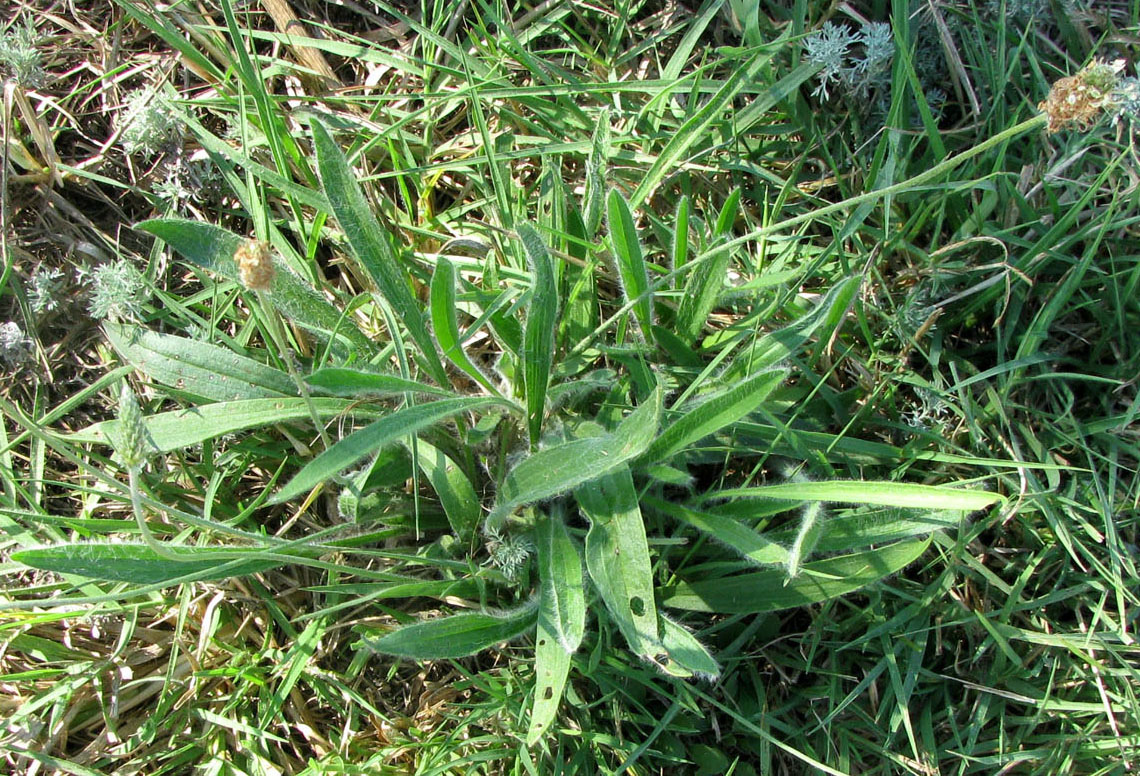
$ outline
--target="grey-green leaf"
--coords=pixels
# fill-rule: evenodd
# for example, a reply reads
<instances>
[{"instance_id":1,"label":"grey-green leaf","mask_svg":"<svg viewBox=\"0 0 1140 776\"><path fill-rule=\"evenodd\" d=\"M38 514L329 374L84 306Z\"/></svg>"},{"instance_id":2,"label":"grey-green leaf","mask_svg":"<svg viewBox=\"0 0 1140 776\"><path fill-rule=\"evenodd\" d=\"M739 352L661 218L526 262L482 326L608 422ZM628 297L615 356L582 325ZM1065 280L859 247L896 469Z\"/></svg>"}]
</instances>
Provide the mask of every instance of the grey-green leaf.
<instances>
[{"instance_id":1,"label":"grey-green leaf","mask_svg":"<svg viewBox=\"0 0 1140 776\"><path fill-rule=\"evenodd\" d=\"M153 332L138 326L108 321L104 323L104 331L110 343L123 358L155 381L188 393L218 401L290 396L297 396L296 384L286 373L221 347L187 338Z\"/></svg>"},{"instance_id":2,"label":"grey-green leaf","mask_svg":"<svg viewBox=\"0 0 1140 776\"><path fill-rule=\"evenodd\" d=\"M767 370L798 352L818 330L827 335L838 326L858 291L861 283L861 277L852 277L834 286L813 310L790 325L765 335L748 349L735 358L725 374L725 380L741 379L754 373Z\"/></svg>"},{"instance_id":3,"label":"grey-green leaf","mask_svg":"<svg viewBox=\"0 0 1140 776\"><path fill-rule=\"evenodd\" d=\"M241 557L243 551L238 548L171 546L171 550L184 557L185 561L174 561L158 554L147 545L124 543L107 544L87 543L72 543L22 550L12 553L12 559L30 567L62 574L72 574L99 580L147 585L161 584L175 581L213 581L257 573L282 565L284 561ZM253 556L257 550L248 550Z\"/></svg>"},{"instance_id":4,"label":"grey-green leaf","mask_svg":"<svg viewBox=\"0 0 1140 776\"><path fill-rule=\"evenodd\" d=\"M903 508L974 511L986 508L1000 501L1001 496L992 492L910 483L849 480L791 482L772 485L718 491L710 497L735 499L752 498L853 503Z\"/></svg>"},{"instance_id":5,"label":"grey-green leaf","mask_svg":"<svg viewBox=\"0 0 1140 776\"><path fill-rule=\"evenodd\" d=\"M565 651L571 653L577 649L584 636L586 612L584 591L583 560L580 550L568 531L560 514L541 516L534 530L540 582L542 591L543 611L547 612L552 631Z\"/></svg>"},{"instance_id":6,"label":"grey-green leaf","mask_svg":"<svg viewBox=\"0 0 1140 776\"><path fill-rule=\"evenodd\" d=\"M438 257L430 288L430 312L435 335L444 356L491 394L500 395L492 383L479 367L470 360L462 346L456 313L456 273L453 263L445 257Z\"/></svg>"},{"instance_id":7,"label":"grey-green leaf","mask_svg":"<svg viewBox=\"0 0 1140 776\"><path fill-rule=\"evenodd\" d=\"M307 401L300 398L260 399L217 403L159 413L145 417L144 422L158 452L169 452L194 445L223 435L284 422L311 419L311 409L321 418L333 418L350 412L363 417L376 417L376 410L359 407L357 403L347 399L317 397ZM114 445L118 443L119 419L100 422L67 436L71 442Z\"/></svg>"},{"instance_id":8,"label":"grey-green leaf","mask_svg":"<svg viewBox=\"0 0 1140 776\"><path fill-rule=\"evenodd\" d=\"M662 391L658 387L641 406L622 421L613 433L571 441L543 449L519 463L503 480L495 509L487 519L488 528L497 527L515 508L569 491L581 484L622 467L629 461L644 452L656 434L662 412Z\"/></svg>"},{"instance_id":9,"label":"grey-green leaf","mask_svg":"<svg viewBox=\"0 0 1140 776\"><path fill-rule=\"evenodd\" d=\"M313 488L386 445L413 434L453 415L502 403L501 400L490 398L456 398L437 401L399 410L354 433L350 434L330 447L306 465L276 494L270 499L270 503L281 503Z\"/></svg>"},{"instance_id":10,"label":"grey-green leaf","mask_svg":"<svg viewBox=\"0 0 1140 776\"><path fill-rule=\"evenodd\" d=\"M306 378L306 383L318 391L332 396L347 397L389 396L407 393L414 393L445 396L455 395L453 392L434 386L396 376L346 367L326 367L315 372Z\"/></svg>"},{"instance_id":11,"label":"grey-green leaf","mask_svg":"<svg viewBox=\"0 0 1140 776\"><path fill-rule=\"evenodd\" d=\"M467 613L438 618L403 627L382 635L373 632L363 633L361 641L364 646L376 652L417 660L437 660L470 656L503 642L516 638L534 627L538 608L531 603L514 611L501 615L478 613Z\"/></svg>"},{"instance_id":12,"label":"grey-green leaf","mask_svg":"<svg viewBox=\"0 0 1140 776\"><path fill-rule=\"evenodd\" d=\"M524 330L523 375L527 406L528 430L532 449L536 447L541 433L546 394L552 365L559 304L551 257L537 232L530 224L520 223L516 228L533 275L533 287Z\"/></svg>"},{"instance_id":13,"label":"grey-green leaf","mask_svg":"<svg viewBox=\"0 0 1140 776\"><path fill-rule=\"evenodd\" d=\"M787 562L788 552L783 546L757 532L733 518L695 510L677 504L654 498L647 498L646 503L653 508L690 525L706 533L718 542L738 553L746 559L759 565L781 565Z\"/></svg>"},{"instance_id":14,"label":"grey-green leaf","mask_svg":"<svg viewBox=\"0 0 1140 776\"><path fill-rule=\"evenodd\" d=\"M611 189L607 199L607 211L610 237L618 270L626 300L633 303L633 310L645 339L650 338L653 321L653 302L647 270L635 224L628 204L618 189Z\"/></svg>"},{"instance_id":15,"label":"grey-green leaf","mask_svg":"<svg viewBox=\"0 0 1140 776\"><path fill-rule=\"evenodd\" d=\"M720 675L720 666L706 647L688 629L661 613L662 640L666 653L670 659L669 663L662 666L668 673L683 677L692 676L711 681Z\"/></svg>"},{"instance_id":16,"label":"grey-green leaf","mask_svg":"<svg viewBox=\"0 0 1140 776\"><path fill-rule=\"evenodd\" d=\"M660 435L638 461L639 466L666 460L684 448L712 434L755 411L760 405L781 383L787 376L786 370L775 370L756 374L699 403L679 418L666 426Z\"/></svg>"},{"instance_id":17,"label":"grey-green leaf","mask_svg":"<svg viewBox=\"0 0 1140 776\"><path fill-rule=\"evenodd\" d=\"M441 386L448 385L446 374L426 325L423 308L412 293L405 273L400 267L384 232L368 204L358 183L343 154L327 130L319 121L313 120L311 124L321 182L333 212L358 260L372 278L380 292L396 312L419 350L429 373Z\"/></svg>"},{"instance_id":18,"label":"grey-green leaf","mask_svg":"<svg viewBox=\"0 0 1140 776\"><path fill-rule=\"evenodd\" d=\"M278 264L266 297L272 305L287 317L324 339L344 340L361 353L371 353L376 349L371 341L332 305L286 267ZM201 222L178 219L156 219L138 223L136 228L154 235L164 241L190 262L239 283L237 268L233 259L234 254L247 240L220 227Z\"/></svg>"},{"instance_id":19,"label":"grey-green leaf","mask_svg":"<svg viewBox=\"0 0 1140 776\"><path fill-rule=\"evenodd\" d=\"M644 524L630 470L624 467L610 474L590 481L575 490L575 498L591 524L586 540L586 561L591 580L633 652L653 660L661 651L652 573Z\"/></svg>"},{"instance_id":20,"label":"grey-green leaf","mask_svg":"<svg viewBox=\"0 0 1140 776\"><path fill-rule=\"evenodd\" d=\"M665 588L662 592L664 605L680 609L731 614L768 612L814 604L851 592L897 572L915 560L924 552L930 541L928 537L924 539L913 539L858 553L815 561L804 564L802 573L794 579L788 580L784 569L770 569L719 578L706 578L698 581L684 582Z\"/></svg>"},{"instance_id":21,"label":"grey-green leaf","mask_svg":"<svg viewBox=\"0 0 1140 776\"><path fill-rule=\"evenodd\" d=\"M536 525L536 546L541 592L536 641L535 666L535 692L527 741L531 745L541 737L555 717L570 669L570 656L578 647L584 634L586 612L582 555L570 536L560 515L541 516Z\"/></svg>"},{"instance_id":22,"label":"grey-green leaf","mask_svg":"<svg viewBox=\"0 0 1140 776\"><path fill-rule=\"evenodd\" d=\"M439 499L453 531L465 546L472 541L482 516L480 501L470 480L460 467L444 452L422 440L418 440L415 449L415 458L420 470L428 480Z\"/></svg>"}]
</instances>

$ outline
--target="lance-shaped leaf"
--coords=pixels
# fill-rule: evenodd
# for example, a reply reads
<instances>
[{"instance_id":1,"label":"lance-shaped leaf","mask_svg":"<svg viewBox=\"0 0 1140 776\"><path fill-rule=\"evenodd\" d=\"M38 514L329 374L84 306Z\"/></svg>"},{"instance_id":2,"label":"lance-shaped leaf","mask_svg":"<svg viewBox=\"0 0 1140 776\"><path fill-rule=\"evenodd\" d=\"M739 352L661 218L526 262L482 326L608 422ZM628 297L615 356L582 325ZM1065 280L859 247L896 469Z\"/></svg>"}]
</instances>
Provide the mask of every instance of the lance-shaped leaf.
<instances>
[{"instance_id":1,"label":"lance-shaped leaf","mask_svg":"<svg viewBox=\"0 0 1140 776\"><path fill-rule=\"evenodd\" d=\"M653 302L647 270L633 217L627 202L617 189L612 189L607 199L607 212L610 237L622 286L627 302L633 302L633 310L645 339L650 338L653 321Z\"/></svg>"},{"instance_id":2,"label":"lance-shaped leaf","mask_svg":"<svg viewBox=\"0 0 1140 776\"><path fill-rule=\"evenodd\" d=\"M534 627L537 616L537 607L532 603L505 614L468 613L438 618L403 627L382 635L374 631L363 632L361 641L362 645L376 652L417 660L434 660L466 657L518 637Z\"/></svg>"},{"instance_id":3,"label":"lance-shaped leaf","mask_svg":"<svg viewBox=\"0 0 1140 776\"><path fill-rule=\"evenodd\" d=\"M453 263L445 257L440 257L437 261L430 288L430 312L436 339L445 357L490 393L497 396L499 392L479 367L470 360L462 346L456 313L456 273Z\"/></svg>"},{"instance_id":4,"label":"lance-shaped leaf","mask_svg":"<svg viewBox=\"0 0 1140 776\"><path fill-rule=\"evenodd\" d=\"M824 481L792 482L747 488L719 490L709 494L706 498L725 499L766 499L795 500L805 502L842 502L904 508L975 511L986 508L1002 500L1000 495L986 491L898 482L832 480Z\"/></svg>"},{"instance_id":5,"label":"lance-shaped leaf","mask_svg":"<svg viewBox=\"0 0 1140 776\"><path fill-rule=\"evenodd\" d=\"M261 572L284 564L283 560L256 558L257 549L184 546L168 545L171 551L177 553L183 560L176 561L158 554L147 545L123 543L109 544L87 543L72 543L22 550L12 553L12 559L30 567L62 574L71 574L105 581L152 585L176 581L214 581Z\"/></svg>"},{"instance_id":6,"label":"lance-shaped leaf","mask_svg":"<svg viewBox=\"0 0 1140 776\"><path fill-rule=\"evenodd\" d=\"M928 538L913 539L858 553L810 562L803 565L801 575L789 580L784 569L770 569L719 578L709 578L676 584L663 589L662 602L665 606L689 610L730 614L768 612L814 604L851 592L897 572L918 558L930 543Z\"/></svg>"},{"instance_id":7,"label":"lance-shaped leaf","mask_svg":"<svg viewBox=\"0 0 1140 776\"><path fill-rule=\"evenodd\" d=\"M742 379L754 373L767 370L798 352L817 332L829 335L841 322L859 289L862 278L853 277L835 285L818 304L815 309L788 326L765 335L749 348L734 359L724 376L726 380Z\"/></svg>"},{"instance_id":8,"label":"lance-shaped leaf","mask_svg":"<svg viewBox=\"0 0 1140 776\"><path fill-rule=\"evenodd\" d=\"M558 312L558 297L551 257L536 230L528 224L518 224L517 230L533 276L533 287L525 325L523 357L523 379L526 398L529 436L532 449L536 447L540 436L547 389L553 360L554 343Z\"/></svg>"},{"instance_id":9,"label":"lance-shaped leaf","mask_svg":"<svg viewBox=\"0 0 1140 776\"><path fill-rule=\"evenodd\" d=\"M453 531L465 545L471 542L482 518L482 510L478 496L468 477L459 466L444 452L422 440L418 440L415 449L415 459L420 470L428 480L439 499Z\"/></svg>"},{"instance_id":10,"label":"lance-shaped leaf","mask_svg":"<svg viewBox=\"0 0 1140 776\"><path fill-rule=\"evenodd\" d=\"M661 434L638 461L639 466L666 460L679 451L755 411L761 404L781 383L788 374L783 369L756 374L701 402L665 427Z\"/></svg>"},{"instance_id":11,"label":"lance-shaped leaf","mask_svg":"<svg viewBox=\"0 0 1140 776\"><path fill-rule=\"evenodd\" d=\"M646 503L655 509L690 525L704 532L721 544L740 554L744 558L758 565L779 565L787 562L788 552L783 546L755 531L737 520L730 517L694 510L681 505L652 498L647 498Z\"/></svg>"},{"instance_id":12,"label":"lance-shaped leaf","mask_svg":"<svg viewBox=\"0 0 1140 776\"><path fill-rule=\"evenodd\" d=\"M513 510L521 506L567 492L584 483L618 469L645 451L656 434L662 410L662 391L658 386L639 408L622 421L614 433L574 440L543 449L519 463L504 479L499 491L497 505L487 519L488 529L497 528Z\"/></svg>"},{"instance_id":13,"label":"lance-shaped leaf","mask_svg":"<svg viewBox=\"0 0 1140 776\"><path fill-rule=\"evenodd\" d=\"M284 372L218 346L187 338L153 332L138 326L108 321L104 323L104 331L110 343L123 358L155 381L185 392L217 401L271 397L297 396L297 387L291 377Z\"/></svg>"},{"instance_id":14,"label":"lance-shaped leaf","mask_svg":"<svg viewBox=\"0 0 1140 776\"><path fill-rule=\"evenodd\" d=\"M623 467L615 472L588 482L575 490L575 497L582 511L590 521L590 528L586 538L586 561L591 580L632 650L639 655L652 660L661 653L662 647L658 632L658 614L655 601L652 570L643 520L629 467Z\"/></svg>"},{"instance_id":15,"label":"lance-shaped leaf","mask_svg":"<svg viewBox=\"0 0 1140 776\"><path fill-rule=\"evenodd\" d=\"M273 306L289 319L325 339L344 339L360 352L370 353L375 350L373 343L347 318L330 303L281 263L277 263L269 291L265 296ZM220 227L200 222L178 219L156 219L138 223L136 228L159 237L190 262L239 283L238 270L233 259L235 252L249 241Z\"/></svg>"},{"instance_id":16,"label":"lance-shaped leaf","mask_svg":"<svg viewBox=\"0 0 1140 776\"><path fill-rule=\"evenodd\" d=\"M442 386L449 384L441 361L427 327L422 306L411 292L405 272L399 265L385 234L368 204L358 183L344 156L325 127L315 119L311 124L322 186L335 216L353 252L363 267L376 284L378 290L393 308L419 350L429 374Z\"/></svg>"},{"instance_id":17,"label":"lance-shaped leaf","mask_svg":"<svg viewBox=\"0 0 1140 776\"><path fill-rule=\"evenodd\" d=\"M313 488L383 447L420 431L450 416L502 403L501 400L490 398L456 398L423 404L399 410L347 436L327 449L306 465L276 494L270 499L270 503L281 503Z\"/></svg>"},{"instance_id":18,"label":"lance-shaped leaf","mask_svg":"<svg viewBox=\"0 0 1140 776\"><path fill-rule=\"evenodd\" d=\"M327 367L317 371L306 378L306 383L320 392L334 396L347 397L389 396L406 393L414 393L444 396L453 396L454 392L397 376L344 367Z\"/></svg>"},{"instance_id":19,"label":"lance-shaped leaf","mask_svg":"<svg viewBox=\"0 0 1140 776\"><path fill-rule=\"evenodd\" d=\"M715 305L725 282L727 269L731 260L731 252L725 251L696 267L689 276L677 312L677 334L687 342L692 343L700 333ZM729 233L739 205L741 190L736 188L729 197L722 209L714 233L714 241L720 242ZM677 223L678 232L683 227Z\"/></svg>"},{"instance_id":20,"label":"lance-shaped leaf","mask_svg":"<svg viewBox=\"0 0 1140 776\"><path fill-rule=\"evenodd\" d=\"M163 453L187 447L227 434L289 421L309 421L314 411L319 418L330 418L349 413L363 417L374 417L379 413L346 399L317 397L308 401L300 398L262 399L214 403L149 415L144 418L144 423L157 451ZM114 419L95 424L67 436L68 440L74 442L119 445L120 420Z\"/></svg>"},{"instance_id":21,"label":"lance-shaped leaf","mask_svg":"<svg viewBox=\"0 0 1140 776\"><path fill-rule=\"evenodd\" d=\"M570 668L570 656L578 647L584 634L586 612L582 558L561 517L553 515L541 517L536 525L536 546L541 592L536 641L535 668L535 692L527 740L530 745L538 740L553 720L561 699Z\"/></svg>"},{"instance_id":22,"label":"lance-shaped leaf","mask_svg":"<svg viewBox=\"0 0 1140 776\"><path fill-rule=\"evenodd\" d=\"M585 605L582 557L578 546L570 535L561 516L555 515L541 517L536 524L535 539L540 581L542 592L543 611L549 615L547 619L559 643L566 652L571 653L577 649L584 635L586 610Z\"/></svg>"},{"instance_id":23,"label":"lance-shaped leaf","mask_svg":"<svg viewBox=\"0 0 1140 776\"><path fill-rule=\"evenodd\" d=\"M710 652L694 635L681 625L661 613L662 642L669 660L660 662L661 668L670 674L682 678L693 676L707 680L712 680L719 676L720 668L717 662Z\"/></svg>"}]
</instances>

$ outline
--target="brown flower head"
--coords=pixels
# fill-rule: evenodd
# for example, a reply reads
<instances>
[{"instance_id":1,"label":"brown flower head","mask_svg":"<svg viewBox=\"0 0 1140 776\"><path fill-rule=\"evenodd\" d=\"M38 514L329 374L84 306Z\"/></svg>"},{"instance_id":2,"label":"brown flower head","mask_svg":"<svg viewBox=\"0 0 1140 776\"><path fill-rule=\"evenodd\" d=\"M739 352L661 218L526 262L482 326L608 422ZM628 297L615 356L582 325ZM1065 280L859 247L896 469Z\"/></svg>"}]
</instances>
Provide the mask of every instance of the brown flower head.
<instances>
[{"instance_id":1,"label":"brown flower head","mask_svg":"<svg viewBox=\"0 0 1140 776\"><path fill-rule=\"evenodd\" d=\"M1038 104L1038 109L1047 114L1049 132L1054 133L1067 128L1075 128L1083 131L1089 129L1102 111L1111 107L1114 103L1113 92L1124 64L1123 59L1112 63L1095 61L1073 76L1063 78L1055 82L1046 100Z\"/></svg>"},{"instance_id":2,"label":"brown flower head","mask_svg":"<svg viewBox=\"0 0 1140 776\"><path fill-rule=\"evenodd\" d=\"M234 261L237 266L240 282L246 288L253 291L269 291L274 275L274 268L269 243L253 239L242 244L234 254Z\"/></svg>"}]
</instances>

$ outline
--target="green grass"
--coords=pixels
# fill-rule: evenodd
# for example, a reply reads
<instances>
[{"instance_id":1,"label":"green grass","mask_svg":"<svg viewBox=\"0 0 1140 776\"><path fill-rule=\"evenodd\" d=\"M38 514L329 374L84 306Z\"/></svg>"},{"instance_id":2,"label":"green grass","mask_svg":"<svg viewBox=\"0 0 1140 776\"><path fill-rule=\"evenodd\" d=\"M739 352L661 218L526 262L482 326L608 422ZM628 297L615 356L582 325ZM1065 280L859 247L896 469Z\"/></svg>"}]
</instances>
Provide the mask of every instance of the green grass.
<instances>
[{"instance_id":1,"label":"green grass","mask_svg":"<svg viewBox=\"0 0 1140 776\"><path fill-rule=\"evenodd\" d=\"M1135 149L1129 120L1046 134L1038 107L1053 83L1099 57L1134 57L1140 2L1040 3L1035 16L1013 14L1026 3L868 3L544 4L292 5L308 37L246 4L222 2L214 15L125 0L62 25L58 17L24 13L41 38L43 82L15 84L6 123L3 305L28 338L5 350L1 449L0 748L12 773L536 774L541 773L1122 774L1140 766L1137 619L1140 266ZM800 40L829 21L861 30L843 8L891 25L895 55L878 81L832 81L826 101ZM149 87L180 116L177 142L149 149L116 141L132 91ZM146 298L115 298L121 321L89 315L90 271L116 257L143 273ZM277 271L266 289L244 288L234 256L251 238L268 243ZM31 73L23 17L0 48L0 67ZM61 296L45 309L31 277L36 266L63 270ZM123 41L103 75L73 65L94 56L95 35ZM145 431L119 412L122 385L141 401Z\"/></svg>"}]
</instances>

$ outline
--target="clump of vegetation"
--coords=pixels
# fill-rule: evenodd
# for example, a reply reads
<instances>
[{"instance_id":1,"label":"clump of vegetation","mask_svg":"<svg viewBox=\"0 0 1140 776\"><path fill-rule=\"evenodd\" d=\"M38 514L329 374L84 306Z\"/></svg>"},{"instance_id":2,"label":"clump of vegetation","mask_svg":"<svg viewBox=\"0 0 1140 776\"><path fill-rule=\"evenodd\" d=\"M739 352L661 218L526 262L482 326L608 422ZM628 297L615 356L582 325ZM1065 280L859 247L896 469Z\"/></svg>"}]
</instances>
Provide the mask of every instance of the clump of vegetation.
<instances>
[{"instance_id":1,"label":"clump of vegetation","mask_svg":"<svg viewBox=\"0 0 1140 776\"><path fill-rule=\"evenodd\" d=\"M1123 123L1135 114L1136 82L1126 62L1105 64L1088 44L1120 31L1121 19L1070 19L1028 38L987 10L901 3L843 5L852 18L820 18L818 5L727 1L696 9L635 3L608 10L570 4L426 6L415 16L345 7L306 37L295 22L249 9L160 9L125 1L106 10L141 67L179 86L142 85L112 121L93 115L70 136L62 129L115 83L48 95L51 114L16 126L20 196L44 198L13 221L22 250L53 258L5 288L14 319L37 321L37 364L21 326L3 330L23 376L1 391L0 520L8 591L0 604L7 725L0 745L14 773L46 763L70 772L514 773L667 771L714 773L953 771L1112 772L1138 743L1132 692L1138 497L1136 231ZM67 321L57 234L34 240L28 225L81 197L63 247L80 272L90 315ZM46 161L53 137L98 150L87 160ZM949 109L935 120L930 75L939 71Z\"/></svg>"}]
</instances>

